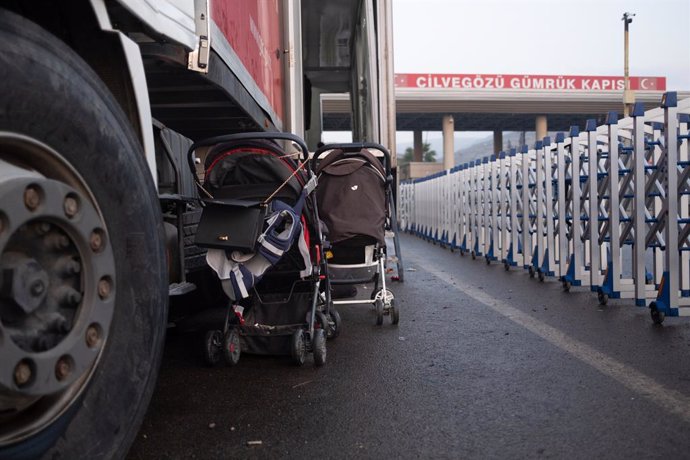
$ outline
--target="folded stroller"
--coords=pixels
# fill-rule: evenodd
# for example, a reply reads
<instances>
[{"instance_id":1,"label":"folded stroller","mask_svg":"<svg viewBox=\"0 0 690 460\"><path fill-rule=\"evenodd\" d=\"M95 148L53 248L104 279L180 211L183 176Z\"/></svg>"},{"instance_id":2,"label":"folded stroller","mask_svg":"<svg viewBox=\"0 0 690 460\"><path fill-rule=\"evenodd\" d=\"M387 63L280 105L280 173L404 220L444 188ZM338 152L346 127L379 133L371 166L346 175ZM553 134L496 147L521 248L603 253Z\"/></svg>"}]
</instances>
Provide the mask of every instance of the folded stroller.
<instances>
[{"instance_id":1,"label":"folded stroller","mask_svg":"<svg viewBox=\"0 0 690 460\"><path fill-rule=\"evenodd\" d=\"M194 154L206 146L204 184L198 182L203 208L195 239L197 246L208 248L206 261L216 273L230 302L222 329L214 329L207 332L205 338L205 358L209 364L216 365L223 356L229 365L237 364L241 351L263 354L290 354L296 364L303 364L307 353L313 351L314 363L320 366L326 362L326 338L337 334L340 320L330 312L330 290L326 272L320 222L313 192L317 180L309 166L308 151L302 140L292 135L281 133L244 133L212 138L193 144L189 150L189 164L196 176ZM301 150L295 155L287 154L275 140L289 140Z\"/></svg>"},{"instance_id":2,"label":"folded stroller","mask_svg":"<svg viewBox=\"0 0 690 460\"><path fill-rule=\"evenodd\" d=\"M373 304L376 312L376 325L382 325L384 316L390 316L392 324L399 324L399 312L396 308L394 295L386 286L386 264L387 258L386 231L396 230L392 190L392 176L390 170L390 154L385 147L374 143L356 143L352 144L331 144L323 146L314 153L312 162L318 178L317 197L319 213L329 230L330 247L327 252L329 277L333 285L375 283L370 300L336 300L333 304ZM396 256L399 260L399 244L395 236ZM371 150L380 152L377 158Z\"/></svg>"}]
</instances>

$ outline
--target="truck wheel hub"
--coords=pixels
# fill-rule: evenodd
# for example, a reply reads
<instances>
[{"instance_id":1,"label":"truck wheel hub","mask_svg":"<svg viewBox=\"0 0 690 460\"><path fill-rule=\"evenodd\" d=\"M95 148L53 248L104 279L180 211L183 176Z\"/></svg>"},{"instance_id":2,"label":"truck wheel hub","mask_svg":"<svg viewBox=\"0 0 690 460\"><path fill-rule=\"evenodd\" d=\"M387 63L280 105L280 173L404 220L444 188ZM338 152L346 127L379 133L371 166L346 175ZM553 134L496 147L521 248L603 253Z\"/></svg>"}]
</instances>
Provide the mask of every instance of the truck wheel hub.
<instances>
[{"instance_id":1,"label":"truck wheel hub","mask_svg":"<svg viewBox=\"0 0 690 460\"><path fill-rule=\"evenodd\" d=\"M0 373L0 446L29 436L65 410L77 397L93 371L107 339L115 303L115 265L113 252L103 219L94 205L86 184L56 152L32 140L0 133L0 361L9 372Z\"/></svg>"}]
</instances>

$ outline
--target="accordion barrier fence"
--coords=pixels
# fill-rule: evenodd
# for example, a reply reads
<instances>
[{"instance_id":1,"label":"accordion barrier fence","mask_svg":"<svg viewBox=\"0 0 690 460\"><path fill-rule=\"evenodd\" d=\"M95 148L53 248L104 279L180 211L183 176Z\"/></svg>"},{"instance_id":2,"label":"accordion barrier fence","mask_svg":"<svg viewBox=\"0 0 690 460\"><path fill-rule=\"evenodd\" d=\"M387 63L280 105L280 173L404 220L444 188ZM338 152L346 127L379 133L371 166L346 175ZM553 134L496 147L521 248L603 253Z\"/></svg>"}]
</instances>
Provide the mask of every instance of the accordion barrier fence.
<instances>
[{"instance_id":1,"label":"accordion barrier fence","mask_svg":"<svg viewBox=\"0 0 690 460\"><path fill-rule=\"evenodd\" d=\"M595 120L588 120L583 131L574 125L569 132L539 140L532 149L524 146L461 165L428 177L400 183L399 215L400 229L454 250L484 258L486 263L501 262L507 271L512 267L522 267L542 281L547 277L557 277L566 292L573 286L590 287L603 305L611 298L630 299L635 305L649 308L653 322L661 324L666 316L690 316L690 162L689 151L690 98L678 102L675 91L663 94L660 107L645 112L642 104L635 104L631 116L620 120L615 112L609 112L605 124L597 127Z\"/></svg>"}]
</instances>

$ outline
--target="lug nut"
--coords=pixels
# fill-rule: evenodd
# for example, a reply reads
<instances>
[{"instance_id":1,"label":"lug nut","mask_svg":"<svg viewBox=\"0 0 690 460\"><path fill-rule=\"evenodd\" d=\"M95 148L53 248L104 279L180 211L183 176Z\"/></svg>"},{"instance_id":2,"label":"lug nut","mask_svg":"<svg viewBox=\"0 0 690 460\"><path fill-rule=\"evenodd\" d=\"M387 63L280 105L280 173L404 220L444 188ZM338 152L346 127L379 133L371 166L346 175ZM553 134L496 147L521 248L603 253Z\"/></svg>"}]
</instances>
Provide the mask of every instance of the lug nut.
<instances>
[{"instance_id":1,"label":"lug nut","mask_svg":"<svg viewBox=\"0 0 690 460\"><path fill-rule=\"evenodd\" d=\"M71 372L72 368L71 363L69 357L64 357L60 358L56 364L55 371L56 378L61 381L68 377Z\"/></svg>"},{"instance_id":2,"label":"lug nut","mask_svg":"<svg viewBox=\"0 0 690 460\"><path fill-rule=\"evenodd\" d=\"M65 286L60 288L57 296L61 305L69 307L78 305L82 298L81 293L70 287Z\"/></svg>"},{"instance_id":3,"label":"lug nut","mask_svg":"<svg viewBox=\"0 0 690 460\"><path fill-rule=\"evenodd\" d=\"M110 296L112 288L110 280L106 277L101 279L98 284L98 294L101 299L105 299Z\"/></svg>"},{"instance_id":4,"label":"lug nut","mask_svg":"<svg viewBox=\"0 0 690 460\"><path fill-rule=\"evenodd\" d=\"M90 245L91 249L95 252L99 252L103 249L104 243L103 232L99 229L95 229L91 234L90 241Z\"/></svg>"},{"instance_id":5,"label":"lug nut","mask_svg":"<svg viewBox=\"0 0 690 460\"><path fill-rule=\"evenodd\" d=\"M60 259L59 259L55 266L56 271L65 277L72 276L80 273L81 269L81 264L70 256L66 256Z\"/></svg>"},{"instance_id":6,"label":"lug nut","mask_svg":"<svg viewBox=\"0 0 690 460\"><path fill-rule=\"evenodd\" d=\"M66 196L64 203L64 210L65 214L69 219L75 216L79 210L79 206L78 202L76 198L72 196Z\"/></svg>"},{"instance_id":7,"label":"lug nut","mask_svg":"<svg viewBox=\"0 0 690 460\"><path fill-rule=\"evenodd\" d=\"M41 222L37 224L36 224L34 228L36 232L39 236L43 236L47 234L51 229L51 225L49 223L45 222Z\"/></svg>"},{"instance_id":8,"label":"lug nut","mask_svg":"<svg viewBox=\"0 0 690 460\"><path fill-rule=\"evenodd\" d=\"M95 348L100 340L100 333L98 329L95 325L90 325L86 332L86 343L89 348Z\"/></svg>"},{"instance_id":9,"label":"lug nut","mask_svg":"<svg viewBox=\"0 0 690 460\"><path fill-rule=\"evenodd\" d=\"M45 285L42 280L36 280L30 287L30 292L31 296L36 297L38 297L42 295L45 291Z\"/></svg>"},{"instance_id":10,"label":"lug nut","mask_svg":"<svg viewBox=\"0 0 690 460\"><path fill-rule=\"evenodd\" d=\"M28 209L32 211L36 209L39 205L41 200L40 193L36 186L30 186L26 188L24 195L24 199L25 205Z\"/></svg>"},{"instance_id":11,"label":"lug nut","mask_svg":"<svg viewBox=\"0 0 690 460\"><path fill-rule=\"evenodd\" d=\"M14 380L16 385L20 387L24 386L30 382L32 375L32 371L30 365L25 361L21 361L16 365L14 372Z\"/></svg>"},{"instance_id":12,"label":"lug nut","mask_svg":"<svg viewBox=\"0 0 690 460\"><path fill-rule=\"evenodd\" d=\"M70 244L70 240L66 235L54 232L46 235L43 239L44 243L48 248L56 250L60 250L68 248Z\"/></svg>"}]
</instances>

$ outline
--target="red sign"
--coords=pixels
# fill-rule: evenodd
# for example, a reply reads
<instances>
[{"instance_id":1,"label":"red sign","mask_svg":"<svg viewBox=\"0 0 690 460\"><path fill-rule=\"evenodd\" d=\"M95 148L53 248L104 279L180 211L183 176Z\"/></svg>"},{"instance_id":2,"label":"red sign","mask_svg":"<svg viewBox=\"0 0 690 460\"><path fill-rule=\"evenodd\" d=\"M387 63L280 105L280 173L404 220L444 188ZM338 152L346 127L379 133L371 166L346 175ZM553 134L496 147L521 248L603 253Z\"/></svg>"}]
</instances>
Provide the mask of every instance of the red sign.
<instances>
[{"instance_id":1,"label":"red sign","mask_svg":"<svg viewBox=\"0 0 690 460\"><path fill-rule=\"evenodd\" d=\"M624 91L624 77L614 76L560 76L538 75L500 75L478 74L395 74L395 87L402 88L485 89L534 90L613 91ZM630 89L637 90L664 91L666 87L666 77L629 77Z\"/></svg>"},{"instance_id":2,"label":"red sign","mask_svg":"<svg viewBox=\"0 0 690 460\"><path fill-rule=\"evenodd\" d=\"M281 9L279 0L260 1L250 0L224 0L211 2L211 15L217 26L222 32L261 91L266 97L277 116L283 120L283 66L277 50L282 50L281 23L280 19Z\"/></svg>"}]
</instances>

